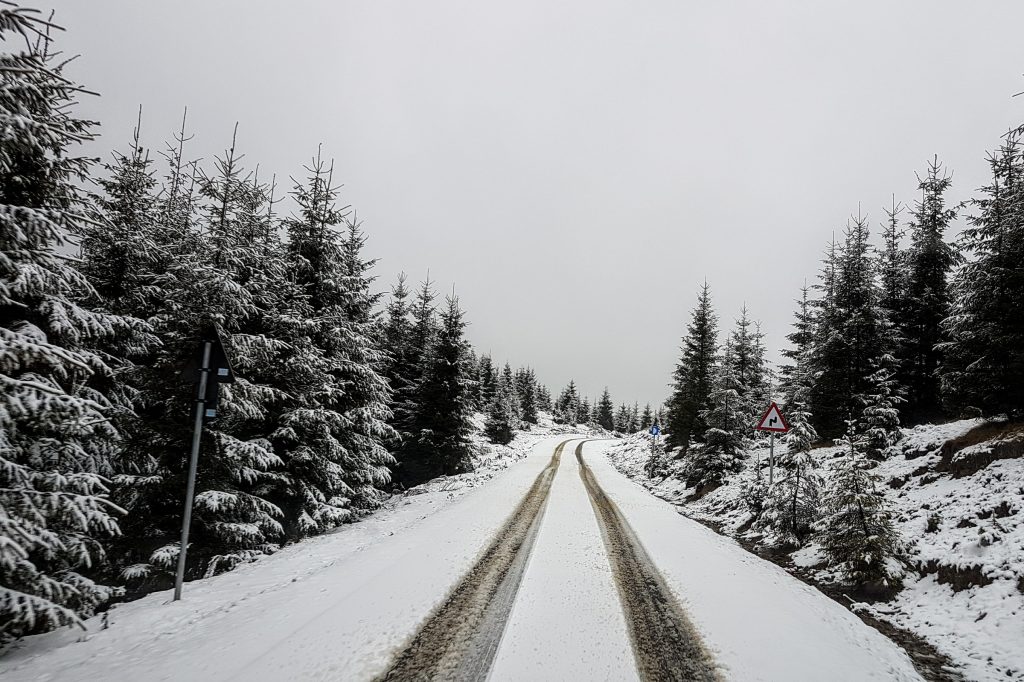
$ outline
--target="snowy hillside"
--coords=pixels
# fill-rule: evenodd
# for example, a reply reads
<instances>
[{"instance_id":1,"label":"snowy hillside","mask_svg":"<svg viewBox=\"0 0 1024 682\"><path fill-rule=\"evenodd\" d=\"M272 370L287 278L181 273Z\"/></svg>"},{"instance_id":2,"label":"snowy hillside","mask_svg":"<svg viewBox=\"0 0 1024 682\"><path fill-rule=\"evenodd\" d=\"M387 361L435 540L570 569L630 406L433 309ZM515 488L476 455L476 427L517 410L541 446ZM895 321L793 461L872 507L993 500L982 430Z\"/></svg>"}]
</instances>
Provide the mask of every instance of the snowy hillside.
<instances>
[{"instance_id":1,"label":"snowy hillside","mask_svg":"<svg viewBox=\"0 0 1024 682\"><path fill-rule=\"evenodd\" d=\"M902 590L891 601L855 605L871 615L918 635L958 665L966 678L973 680L1024 679L1024 456L1024 430L1004 424L968 420L904 430L898 455L881 463L876 470L888 486L898 514L898 525L909 548L911 565ZM774 540L752 527L753 517L741 498L740 483L751 474L757 453L766 467L767 448L748 457L745 470L699 500L672 475L649 480L643 470L650 450L646 436L634 436L612 449L611 457L618 469L678 506L679 512L713 526L827 588L835 583L814 542L790 554L778 555ZM838 455L838 448L818 448L813 453L822 465ZM671 463L670 470L678 470L678 462Z\"/></svg>"}]
</instances>

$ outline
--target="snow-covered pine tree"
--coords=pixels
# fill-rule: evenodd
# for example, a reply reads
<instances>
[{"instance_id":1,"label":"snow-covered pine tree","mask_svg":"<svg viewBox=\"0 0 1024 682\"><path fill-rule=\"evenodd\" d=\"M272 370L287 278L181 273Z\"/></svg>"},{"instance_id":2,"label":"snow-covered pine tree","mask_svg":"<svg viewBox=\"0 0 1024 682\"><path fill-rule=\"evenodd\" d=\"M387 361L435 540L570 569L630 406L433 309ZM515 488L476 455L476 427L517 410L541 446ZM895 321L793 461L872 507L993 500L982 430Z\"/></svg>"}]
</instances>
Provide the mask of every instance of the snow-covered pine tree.
<instances>
[{"instance_id":1,"label":"snow-covered pine tree","mask_svg":"<svg viewBox=\"0 0 1024 682\"><path fill-rule=\"evenodd\" d=\"M629 420L627 428L627 433L635 433L641 429L640 420L640 412L638 403L636 401L629 411Z\"/></svg>"},{"instance_id":2,"label":"snow-covered pine tree","mask_svg":"<svg viewBox=\"0 0 1024 682\"><path fill-rule=\"evenodd\" d=\"M887 354L879 358L878 367L868 378L869 388L861 398L863 407L858 427L864 437L864 454L871 459L883 459L889 456L901 436L900 429L900 414L898 405L905 401L899 394L895 374L896 359Z\"/></svg>"},{"instance_id":3,"label":"snow-covered pine tree","mask_svg":"<svg viewBox=\"0 0 1024 682\"><path fill-rule=\"evenodd\" d=\"M639 429L646 431L650 429L654 422L654 414L649 403L647 403L639 419Z\"/></svg>"},{"instance_id":4,"label":"snow-covered pine tree","mask_svg":"<svg viewBox=\"0 0 1024 682\"><path fill-rule=\"evenodd\" d=\"M900 228L900 218L903 208L894 198L891 208L885 209L886 220L883 224L882 239L882 247L878 253L878 272L880 280L880 305L886 312L889 320L897 326L907 310L908 262L908 255L900 246L904 233ZM897 358L900 354L901 348L897 348ZM901 340L898 346L902 346Z\"/></svg>"},{"instance_id":5,"label":"snow-covered pine tree","mask_svg":"<svg viewBox=\"0 0 1024 682\"><path fill-rule=\"evenodd\" d=\"M157 311L162 300L159 277L164 274L164 262L171 256L167 253L168 239L160 239L156 192L157 182L152 159L140 143L141 115L127 154L114 151L113 162L103 165L107 175L96 180L101 192L92 202L98 210L82 241L83 270L106 308L112 312L147 319Z\"/></svg>"},{"instance_id":6,"label":"snow-covered pine tree","mask_svg":"<svg viewBox=\"0 0 1024 682\"><path fill-rule=\"evenodd\" d=\"M535 376L532 369L528 368L524 368L518 371L516 379L518 397L520 409L520 419L527 424L538 424L538 407L537 384Z\"/></svg>"},{"instance_id":7,"label":"snow-covered pine tree","mask_svg":"<svg viewBox=\"0 0 1024 682\"><path fill-rule=\"evenodd\" d=\"M976 410L990 416L1005 414L1012 419L1024 418L1024 308L1020 304L1024 297L1024 223L1024 160L1021 153L1021 131L1012 131L989 157L992 180L970 204L972 214L959 244L968 256L953 283L954 301L950 315L943 323L947 340L942 347L944 358L940 371L948 408L959 413Z\"/></svg>"},{"instance_id":8,"label":"snow-covered pine tree","mask_svg":"<svg viewBox=\"0 0 1024 682\"><path fill-rule=\"evenodd\" d=\"M814 326L813 313L809 296L809 289L805 283L801 290L801 297L796 302L798 307L794 316L793 329L786 337L791 346L781 351L788 362L780 367L781 391L786 404L806 403L808 399L807 393L812 382L809 375L807 363L814 337Z\"/></svg>"},{"instance_id":9,"label":"snow-covered pine tree","mask_svg":"<svg viewBox=\"0 0 1024 682\"><path fill-rule=\"evenodd\" d=\"M283 459L287 477L280 487L292 537L325 531L351 518L353 510L374 507L383 497L382 489L390 482L394 459L386 448L398 438L390 425L392 393L382 373L388 367L385 355L376 347L374 311L377 298L371 291L373 261L361 257L365 239L357 221L345 221L345 209L337 207L337 189L331 185L332 172L317 154L304 183L297 183L292 193L298 211L284 223L287 230L286 263L302 295L308 335L293 342L307 352L293 357L305 363L272 437ZM393 312L397 324L404 298ZM402 333L401 325L391 333Z\"/></svg>"},{"instance_id":10,"label":"snow-covered pine tree","mask_svg":"<svg viewBox=\"0 0 1024 682\"><path fill-rule=\"evenodd\" d=\"M549 390L545 385L539 383L537 384L538 406L539 411L551 412L553 408L551 394Z\"/></svg>"},{"instance_id":11,"label":"snow-covered pine tree","mask_svg":"<svg viewBox=\"0 0 1024 682\"><path fill-rule=\"evenodd\" d=\"M717 336L717 318L712 307L709 285L705 282L701 289L682 343L682 354L673 374L673 392L668 404L669 412L666 425L667 445L671 448L679 447L685 451L694 439L702 439L708 427L702 416L710 403L718 351Z\"/></svg>"},{"instance_id":12,"label":"snow-covered pine tree","mask_svg":"<svg viewBox=\"0 0 1024 682\"><path fill-rule=\"evenodd\" d=\"M470 435L472 431L471 416L474 410L470 400L471 367L466 366L466 342L463 335L466 325L456 297L450 296L440 318L435 341L431 344L426 358L425 371L419 385L410 455L402 464L415 482L421 481L443 474L448 475L461 473L472 470Z\"/></svg>"},{"instance_id":13,"label":"snow-covered pine tree","mask_svg":"<svg viewBox=\"0 0 1024 682\"><path fill-rule=\"evenodd\" d=\"M512 396L512 407L513 413L517 426L522 419L522 411L520 399L519 385L517 381L516 376L508 362L507 361L500 373L500 380L508 386Z\"/></svg>"},{"instance_id":14,"label":"snow-covered pine tree","mask_svg":"<svg viewBox=\"0 0 1024 682\"><path fill-rule=\"evenodd\" d=\"M579 397L574 380L570 380L569 384L563 389L554 405L554 419L557 423L568 424L577 424L576 417L579 406Z\"/></svg>"},{"instance_id":15,"label":"snow-covered pine tree","mask_svg":"<svg viewBox=\"0 0 1024 682\"><path fill-rule=\"evenodd\" d=\"M683 471L688 486L695 487L700 491L705 491L720 484L729 473L739 471L746 447L749 443L748 433L751 427L745 410L746 406L740 396L741 383L735 373L736 364L733 358L731 341L727 341L720 361L716 367L710 404L701 414L702 421L707 425L703 445L689 451L684 461Z\"/></svg>"},{"instance_id":16,"label":"snow-covered pine tree","mask_svg":"<svg viewBox=\"0 0 1024 682\"><path fill-rule=\"evenodd\" d=\"M844 437L836 440L836 444L842 446L845 454L833 461L829 480L822 498L822 517L816 527L819 541L831 566L838 570L845 581L857 587L870 586L893 588L899 586L903 573L904 546L894 523L893 514L879 479L865 455L866 441L862 433L858 433L851 422Z\"/></svg>"},{"instance_id":17,"label":"snow-covered pine tree","mask_svg":"<svg viewBox=\"0 0 1024 682\"><path fill-rule=\"evenodd\" d=\"M422 381L430 361L431 348L437 336L437 325L434 302L436 295L428 274L427 278L421 283L412 306L412 323L406 348L407 363L404 369L404 384L394 395L392 424L401 437L401 443L395 454L398 464L395 475L405 486L415 485L426 479L420 478L422 472L414 461L420 457L418 442L419 434L420 394Z\"/></svg>"},{"instance_id":18,"label":"snow-covered pine tree","mask_svg":"<svg viewBox=\"0 0 1024 682\"><path fill-rule=\"evenodd\" d=\"M382 336L382 344L387 353L383 373L389 384L394 399L406 386L406 368L408 364L408 345L411 334L410 305L408 301L409 291L406 285L407 278L404 272L398 275L395 285L391 288L391 298L385 309Z\"/></svg>"},{"instance_id":19,"label":"snow-covered pine tree","mask_svg":"<svg viewBox=\"0 0 1024 682\"><path fill-rule=\"evenodd\" d=\"M734 364L733 371L737 379L739 396L742 405L741 409L751 422L765 409L769 401L768 392L768 372L765 360L764 336L760 329L760 325L751 320L745 303L736 321L736 325L730 336L730 342L732 350L731 356Z\"/></svg>"},{"instance_id":20,"label":"snow-covered pine tree","mask_svg":"<svg viewBox=\"0 0 1024 682\"><path fill-rule=\"evenodd\" d=\"M596 421L598 425L605 429L610 431L615 428L614 417L614 406L608 388L605 387L596 405Z\"/></svg>"},{"instance_id":21,"label":"snow-covered pine tree","mask_svg":"<svg viewBox=\"0 0 1024 682\"><path fill-rule=\"evenodd\" d=\"M865 393L868 386L868 378L874 371L879 358L892 350L893 335L885 311L879 304L880 292L876 275L877 261L872 257L866 218L859 215L847 223L842 246L830 250L818 287L824 296L815 304L815 337L807 368L815 378L809 395L808 409L814 415L816 431L827 437L841 432L846 421L859 415L861 406L856 396Z\"/></svg>"},{"instance_id":22,"label":"snow-covered pine tree","mask_svg":"<svg viewBox=\"0 0 1024 682\"><path fill-rule=\"evenodd\" d=\"M482 355L479 361L479 366L477 374L478 390L479 396L478 409L485 411L489 408L495 396L497 381L497 372L490 355Z\"/></svg>"},{"instance_id":23,"label":"snow-covered pine tree","mask_svg":"<svg viewBox=\"0 0 1024 682\"><path fill-rule=\"evenodd\" d=\"M499 375L492 400L488 408L484 431L486 436L494 443L501 444L507 444L513 439L515 429L519 426L519 421L516 416L514 406L516 398L513 388L506 379L503 373Z\"/></svg>"},{"instance_id":24,"label":"snow-covered pine tree","mask_svg":"<svg viewBox=\"0 0 1024 682\"><path fill-rule=\"evenodd\" d=\"M779 454L778 462L781 475L767 492L759 524L773 529L783 543L799 546L811 535L814 524L818 517L821 494L822 479L817 470L817 464L811 453L812 446L819 438L811 424L810 415L801 403L792 403L787 405L786 413L790 428L783 440L787 447Z\"/></svg>"},{"instance_id":25,"label":"snow-covered pine tree","mask_svg":"<svg viewBox=\"0 0 1024 682\"><path fill-rule=\"evenodd\" d=\"M117 508L108 500L107 489L119 437L108 418L112 406L104 394L113 372L95 348L130 329L127 319L91 309L82 303L96 295L84 276L73 267L65 249L85 232L89 204L75 184L88 178L92 160L75 154L75 145L92 140L93 123L75 117L76 95L83 90L67 78L50 48L49 24L33 10L6 3L0 7L0 39L26 42L25 51L0 54L0 317L0 641L78 621L111 597L115 590L96 584L88 575L104 563L103 541L118 533Z\"/></svg>"},{"instance_id":26,"label":"snow-covered pine tree","mask_svg":"<svg viewBox=\"0 0 1024 682\"><path fill-rule=\"evenodd\" d=\"M616 411L614 419L614 429L616 432L624 434L629 433L630 421L630 408L624 403L620 405Z\"/></svg>"},{"instance_id":27,"label":"snow-covered pine tree","mask_svg":"<svg viewBox=\"0 0 1024 682\"><path fill-rule=\"evenodd\" d=\"M908 268L906 306L899 318L899 329L901 338L902 382L907 388L907 400L903 412L908 416L908 423L919 423L938 417L941 412L940 381L936 372L941 362L942 321L949 316L951 297L947 279L960 257L957 251L943 240L957 211L946 207L945 195L952 181L936 158L930 163L924 179L918 179L922 197L915 207L910 225L911 244L905 256Z\"/></svg>"},{"instance_id":28,"label":"snow-covered pine tree","mask_svg":"<svg viewBox=\"0 0 1024 682\"><path fill-rule=\"evenodd\" d=\"M282 302L288 291L282 252L268 223L268 188L243 171L232 140L232 147L217 159L213 175L200 175L197 203L187 207L167 202L162 208L176 211L173 215L157 217L157 223L178 229L179 243L170 245L175 261L162 278L164 300L150 320L162 347L141 372L137 410L140 417L119 479L118 498L129 509L122 552L126 562L134 562L122 574L133 581L143 579L151 587L169 584L177 555L195 388L177 375L199 346L204 329L218 327L235 370L236 382L221 392L216 421L204 429L202 467L197 483L187 577L206 576L275 549L283 536L282 510L269 499L282 462L268 438L274 423L274 404L283 397L285 379L274 376L289 345L282 324Z\"/></svg>"},{"instance_id":29,"label":"snow-covered pine tree","mask_svg":"<svg viewBox=\"0 0 1024 682\"><path fill-rule=\"evenodd\" d=\"M593 410L590 403L587 398L583 397L578 403L576 407L576 414L573 423L585 425L594 423L593 414Z\"/></svg>"}]
</instances>

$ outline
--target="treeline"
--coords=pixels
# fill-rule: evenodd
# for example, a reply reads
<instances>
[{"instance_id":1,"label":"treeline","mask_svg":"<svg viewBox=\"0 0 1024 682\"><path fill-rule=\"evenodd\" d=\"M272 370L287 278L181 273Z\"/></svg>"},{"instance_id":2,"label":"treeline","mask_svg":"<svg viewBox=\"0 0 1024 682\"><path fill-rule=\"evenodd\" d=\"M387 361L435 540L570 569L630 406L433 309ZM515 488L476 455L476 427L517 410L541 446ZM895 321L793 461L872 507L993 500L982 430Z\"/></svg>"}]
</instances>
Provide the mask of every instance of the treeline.
<instances>
[{"instance_id":1,"label":"treeline","mask_svg":"<svg viewBox=\"0 0 1024 682\"><path fill-rule=\"evenodd\" d=\"M648 403L641 412L638 402L630 406L622 402L616 409L607 386L603 391L601 397L592 402L580 395L574 381L570 380L569 384L563 389L552 406L554 422L562 424L595 426L611 432L630 434L645 430L664 421L661 408L654 411Z\"/></svg>"},{"instance_id":2,"label":"treeline","mask_svg":"<svg viewBox=\"0 0 1024 682\"><path fill-rule=\"evenodd\" d=\"M0 7L0 35L26 48L0 58L0 641L76 622L125 589L135 595L170 586L177 561L195 386L183 373L207 328L219 331L237 379L221 388L216 417L204 427L186 575L191 578L213 575L301 538L329 530L378 505L393 488L470 470L475 412L502 413L516 395L510 428L534 421L551 399L530 370L497 372L489 357L478 358L464 337L465 317L454 294L440 302L429 279L411 293L401 276L386 303L374 290L373 260L364 255L365 233L349 208L339 203L332 166L317 155L287 191L294 210L279 216L277 184L247 170L234 142L207 167L191 160L185 124L158 161L150 157L136 129L133 142L106 165L75 152L92 138L96 123L74 117L75 99L83 90L64 75L62 60L50 49L49 24L32 10Z\"/></svg>"},{"instance_id":3,"label":"treeline","mask_svg":"<svg viewBox=\"0 0 1024 682\"><path fill-rule=\"evenodd\" d=\"M894 202L885 212L879 244L872 244L868 219L859 213L848 221L841 238L828 244L816 284L802 289L775 390L767 389L760 333L748 334L745 312L724 345L718 343L717 322L707 285L702 288L685 336L668 406L668 444L680 448L687 483L705 491L722 483L727 474L740 471L752 442L754 420L773 397L779 399L792 426L773 486L760 479L745 482L745 495L759 523L780 533L786 541L800 545L817 530L826 551L850 582L894 585L898 572L890 560L901 552L884 495L872 472L873 462L892 454L901 427L968 415L1019 420L1024 414L1024 259L1024 167L1019 130L1009 132L989 159L992 180L964 205L950 207L947 196L952 181L936 158L919 178L920 199L908 208ZM826 489L809 452L814 444L832 439L849 455L838 459ZM956 242L948 241L953 221L963 214L967 225Z\"/></svg>"}]
</instances>

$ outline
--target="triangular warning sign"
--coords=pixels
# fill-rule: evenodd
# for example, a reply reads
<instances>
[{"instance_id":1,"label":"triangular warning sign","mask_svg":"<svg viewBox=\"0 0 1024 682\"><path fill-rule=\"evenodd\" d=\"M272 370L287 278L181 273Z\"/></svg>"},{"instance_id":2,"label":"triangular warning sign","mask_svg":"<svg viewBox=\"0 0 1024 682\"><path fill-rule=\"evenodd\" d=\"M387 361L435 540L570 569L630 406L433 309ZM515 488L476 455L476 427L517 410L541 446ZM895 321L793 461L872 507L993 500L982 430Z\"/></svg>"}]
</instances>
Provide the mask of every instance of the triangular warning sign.
<instances>
[{"instance_id":1,"label":"triangular warning sign","mask_svg":"<svg viewBox=\"0 0 1024 682\"><path fill-rule=\"evenodd\" d=\"M758 423L755 429L765 431L783 433L787 432L790 428L788 424L785 420L777 404L773 401Z\"/></svg>"}]
</instances>

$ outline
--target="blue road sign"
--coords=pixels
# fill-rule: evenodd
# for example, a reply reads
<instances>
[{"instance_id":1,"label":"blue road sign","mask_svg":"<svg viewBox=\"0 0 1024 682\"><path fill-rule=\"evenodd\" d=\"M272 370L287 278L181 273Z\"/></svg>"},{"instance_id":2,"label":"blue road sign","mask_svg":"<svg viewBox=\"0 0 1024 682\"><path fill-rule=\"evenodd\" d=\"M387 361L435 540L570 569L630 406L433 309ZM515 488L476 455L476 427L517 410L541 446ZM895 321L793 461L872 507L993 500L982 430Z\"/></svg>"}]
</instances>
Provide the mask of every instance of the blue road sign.
<instances>
[{"instance_id":1,"label":"blue road sign","mask_svg":"<svg viewBox=\"0 0 1024 682\"><path fill-rule=\"evenodd\" d=\"M660 434L660 427L656 425L653 425L650 430L650 434L656 436Z\"/></svg>"}]
</instances>

